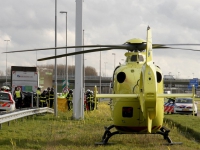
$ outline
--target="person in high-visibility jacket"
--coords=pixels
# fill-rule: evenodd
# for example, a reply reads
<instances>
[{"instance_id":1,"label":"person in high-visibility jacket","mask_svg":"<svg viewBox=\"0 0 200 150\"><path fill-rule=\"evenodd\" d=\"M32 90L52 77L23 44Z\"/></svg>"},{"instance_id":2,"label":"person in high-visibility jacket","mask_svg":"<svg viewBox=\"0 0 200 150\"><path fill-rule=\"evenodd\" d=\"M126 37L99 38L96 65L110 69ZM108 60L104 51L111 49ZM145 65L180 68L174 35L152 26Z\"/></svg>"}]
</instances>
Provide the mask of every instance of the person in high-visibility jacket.
<instances>
[{"instance_id":1,"label":"person in high-visibility jacket","mask_svg":"<svg viewBox=\"0 0 200 150\"><path fill-rule=\"evenodd\" d=\"M69 92L66 97L68 106L68 110L70 111L71 110L73 106L73 101L72 103L73 97L73 90L70 89Z\"/></svg>"},{"instance_id":2,"label":"person in high-visibility jacket","mask_svg":"<svg viewBox=\"0 0 200 150\"><path fill-rule=\"evenodd\" d=\"M64 90L62 94L62 97L67 97L67 93L68 94L67 90Z\"/></svg>"},{"instance_id":3,"label":"person in high-visibility jacket","mask_svg":"<svg viewBox=\"0 0 200 150\"><path fill-rule=\"evenodd\" d=\"M41 93L41 89L42 88L38 87L36 93L36 98L35 99L37 104L38 101L38 105L39 105Z\"/></svg>"},{"instance_id":4,"label":"person in high-visibility jacket","mask_svg":"<svg viewBox=\"0 0 200 150\"><path fill-rule=\"evenodd\" d=\"M19 87L17 87L14 94L14 98L17 102L16 107L17 109L21 109L22 107L22 95L21 91Z\"/></svg>"},{"instance_id":5,"label":"person in high-visibility jacket","mask_svg":"<svg viewBox=\"0 0 200 150\"><path fill-rule=\"evenodd\" d=\"M48 107L50 107L50 99L49 101L50 93L50 87L48 87L46 93L46 100L47 98Z\"/></svg>"},{"instance_id":6,"label":"person in high-visibility jacket","mask_svg":"<svg viewBox=\"0 0 200 150\"><path fill-rule=\"evenodd\" d=\"M47 107L47 99L46 94L47 90L44 90L40 96L40 101L39 106L42 107Z\"/></svg>"},{"instance_id":7,"label":"person in high-visibility jacket","mask_svg":"<svg viewBox=\"0 0 200 150\"><path fill-rule=\"evenodd\" d=\"M54 89L52 87L49 93L49 103L50 101L49 107L52 108L53 107L54 97Z\"/></svg>"},{"instance_id":8,"label":"person in high-visibility jacket","mask_svg":"<svg viewBox=\"0 0 200 150\"><path fill-rule=\"evenodd\" d=\"M86 94L86 98L88 109L91 110L89 111L94 110L94 102L93 91L88 90Z\"/></svg>"}]
</instances>

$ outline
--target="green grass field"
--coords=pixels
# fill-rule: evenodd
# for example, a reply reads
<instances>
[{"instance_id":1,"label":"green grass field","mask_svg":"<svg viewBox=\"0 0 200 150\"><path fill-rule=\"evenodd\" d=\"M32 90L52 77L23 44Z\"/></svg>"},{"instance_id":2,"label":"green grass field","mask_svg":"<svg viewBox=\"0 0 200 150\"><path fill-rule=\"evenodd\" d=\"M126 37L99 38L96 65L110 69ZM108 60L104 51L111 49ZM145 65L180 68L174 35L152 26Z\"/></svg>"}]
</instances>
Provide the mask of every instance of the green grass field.
<instances>
[{"instance_id":1,"label":"green grass field","mask_svg":"<svg viewBox=\"0 0 200 150\"><path fill-rule=\"evenodd\" d=\"M105 146L96 146L94 142L100 142L102 136L104 132L104 126L108 126L112 124L112 119L111 121L110 114L109 106L106 101L99 103L99 109L91 112L85 112L85 119L79 121L71 119L72 112L63 113L59 111L57 119L52 114L40 115L36 115L28 118L20 119L11 122L9 127L7 123L2 124L2 130L0 130L0 150L64 150L77 150L81 149L86 150L128 150L195 150L200 149L200 145L196 142L194 138L190 137L179 129L175 124L168 121L164 121L164 125L171 128L170 137L174 142L183 142L183 145L164 145L168 143L165 141L161 135L139 135L135 134L131 135L115 135L109 139L109 143L113 143Z\"/></svg>"}]
</instances>

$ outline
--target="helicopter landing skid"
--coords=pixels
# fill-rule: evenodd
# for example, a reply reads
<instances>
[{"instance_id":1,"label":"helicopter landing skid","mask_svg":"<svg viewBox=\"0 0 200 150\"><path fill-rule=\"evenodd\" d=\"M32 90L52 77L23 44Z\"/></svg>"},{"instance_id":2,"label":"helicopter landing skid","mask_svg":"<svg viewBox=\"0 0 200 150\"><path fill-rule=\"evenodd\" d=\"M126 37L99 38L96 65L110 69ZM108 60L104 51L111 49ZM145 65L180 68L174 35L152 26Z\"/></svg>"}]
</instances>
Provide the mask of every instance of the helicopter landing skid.
<instances>
[{"instance_id":1,"label":"helicopter landing skid","mask_svg":"<svg viewBox=\"0 0 200 150\"><path fill-rule=\"evenodd\" d=\"M112 125L108 127L104 127L105 129L104 135L102 137L102 141L100 142L96 142L95 145L107 145L108 143L109 138L116 134L119 134L119 131L116 131L111 133L110 129L111 130L113 127L114 129L114 125ZM111 144L110 142L109 144Z\"/></svg>"},{"instance_id":2,"label":"helicopter landing skid","mask_svg":"<svg viewBox=\"0 0 200 150\"><path fill-rule=\"evenodd\" d=\"M167 140L168 143L165 145L180 145L183 143L181 142L172 142L172 141L169 136L169 134L170 130L163 126L162 128L161 126L160 131L157 132L157 134L159 134L163 135L164 139Z\"/></svg>"}]
</instances>

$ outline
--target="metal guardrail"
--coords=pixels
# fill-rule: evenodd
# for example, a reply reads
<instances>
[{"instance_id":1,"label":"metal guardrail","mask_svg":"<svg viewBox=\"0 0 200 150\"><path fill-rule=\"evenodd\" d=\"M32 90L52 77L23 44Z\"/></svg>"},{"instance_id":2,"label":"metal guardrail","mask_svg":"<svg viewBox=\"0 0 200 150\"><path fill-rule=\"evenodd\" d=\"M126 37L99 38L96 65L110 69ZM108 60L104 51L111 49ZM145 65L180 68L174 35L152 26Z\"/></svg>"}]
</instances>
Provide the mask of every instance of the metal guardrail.
<instances>
[{"instance_id":1,"label":"metal guardrail","mask_svg":"<svg viewBox=\"0 0 200 150\"><path fill-rule=\"evenodd\" d=\"M44 108L32 108L25 110L15 111L11 113L7 113L2 115L0 115L0 124L11 121L17 119L22 118L27 116L36 115L34 114L39 114L47 112L50 113L54 113L54 110L50 108L46 107L42 107Z\"/></svg>"}]
</instances>

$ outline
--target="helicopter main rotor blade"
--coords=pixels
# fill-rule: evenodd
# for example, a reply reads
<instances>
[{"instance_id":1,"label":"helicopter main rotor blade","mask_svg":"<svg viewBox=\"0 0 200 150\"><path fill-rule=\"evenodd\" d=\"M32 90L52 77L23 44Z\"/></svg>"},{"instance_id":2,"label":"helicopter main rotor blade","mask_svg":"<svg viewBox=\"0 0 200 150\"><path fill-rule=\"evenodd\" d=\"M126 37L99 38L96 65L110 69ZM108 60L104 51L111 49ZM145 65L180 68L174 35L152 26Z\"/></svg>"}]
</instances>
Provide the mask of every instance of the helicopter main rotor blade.
<instances>
[{"instance_id":1,"label":"helicopter main rotor blade","mask_svg":"<svg viewBox=\"0 0 200 150\"><path fill-rule=\"evenodd\" d=\"M167 47L160 47L158 48L159 47L153 49L177 49L182 50L195 51L200 51L200 50L194 49L185 48L181 48Z\"/></svg>"},{"instance_id":2,"label":"helicopter main rotor blade","mask_svg":"<svg viewBox=\"0 0 200 150\"><path fill-rule=\"evenodd\" d=\"M157 48L165 48L169 46L200 46L200 44L152 44L152 46L154 49Z\"/></svg>"},{"instance_id":3,"label":"helicopter main rotor blade","mask_svg":"<svg viewBox=\"0 0 200 150\"><path fill-rule=\"evenodd\" d=\"M64 57L69 56L81 54L90 53L94 52L103 51L112 50L112 48L101 48L97 49L93 49L81 51L69 53L67 54L65 54L54 56L44 58L38 59L38 61L42 61L52 59ZM123 48L114 48L117 49L125 49Z\"/></svg>"},{"instance_id":4,"label":"helicopter main rotor blade","mask_svg":"<svg viewBox=\"0 0 200 150\"><path fill-rule=\"evenodd\" d=\"M81 46L69 46L59 47L45 48L34 49L24 50L11 51L3 52L4 53L9 53L24 52L34 51L47 50L59 49L74 48L88 48L92 47L90 48L95 47L105 47L113 49L118 49L116 48L124 49L128 49L126 48L130 47L130 45L85 45Z\"/></svg>"},{"instance_id":5,"label":"helicopter main rotor blade","mask_svg":"<svg viewBox=\"0 0 200 150\"><path fill-rule=\"evenodd\" d=\"M81 54L96 52L101 51L105 51L115 49L121 49L126 50L130 47L127 45L123 45L122 47L106 48L91 49L82 51L74 52L66 54L63 54L55 56L47 57L39 59L38 60L38 61L42 61L47 60L58 58L69 56ZM168 47L164 46L166 47L158 46L160 47L155 47L152 49L176 49L185 50L196 51L200 51L200 50L191 49L179 48Z\"/></svg>"}]
</instances>

